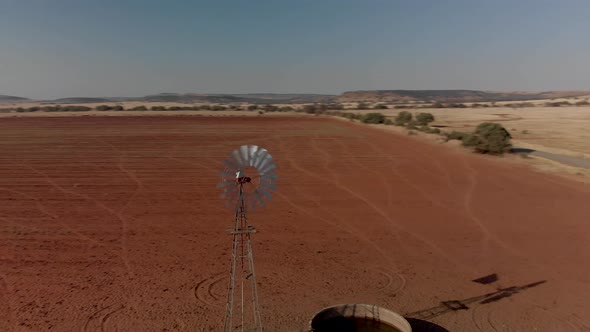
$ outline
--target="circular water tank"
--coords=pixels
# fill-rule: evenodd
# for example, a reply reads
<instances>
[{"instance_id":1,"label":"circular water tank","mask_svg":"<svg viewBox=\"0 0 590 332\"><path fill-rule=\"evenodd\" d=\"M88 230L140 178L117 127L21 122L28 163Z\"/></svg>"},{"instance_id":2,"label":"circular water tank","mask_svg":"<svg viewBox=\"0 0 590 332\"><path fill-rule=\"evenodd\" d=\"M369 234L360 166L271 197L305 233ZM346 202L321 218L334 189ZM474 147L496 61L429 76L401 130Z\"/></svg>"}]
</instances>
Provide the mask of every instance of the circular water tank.
<instances>
[{"instance_id":1,"label":"circular water tank","mask_svg":"<svg viewBox=\"0 0 590 332\"><path fill-rule=\"evenodd\" d=\"M411 326L403 316L389 310L372 305L364 304L343 304L325 308L316 314L310 322L310 331L317 332L412 332Z\"/></svg>"}]
</instances>

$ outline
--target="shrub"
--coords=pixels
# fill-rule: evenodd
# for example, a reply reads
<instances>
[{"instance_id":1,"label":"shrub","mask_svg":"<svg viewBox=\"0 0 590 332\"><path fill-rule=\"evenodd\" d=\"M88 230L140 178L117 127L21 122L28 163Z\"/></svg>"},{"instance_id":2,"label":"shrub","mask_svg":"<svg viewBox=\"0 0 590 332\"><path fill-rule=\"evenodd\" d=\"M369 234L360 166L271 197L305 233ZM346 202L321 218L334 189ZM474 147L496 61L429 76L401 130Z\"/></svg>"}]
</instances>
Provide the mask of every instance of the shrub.
<instances>
[{"instance_id":1,"label":"shrub","mask_svg":"<svg viewBox=\"0 0 590 332\"><path fill-rule=\"evenodd\" d=\"M368 114L363 114L360 118L361 122L365 123L374 124L379 124L384 123L386 118L383 114L379 113L366 113Z\"/></svg>"},{"instance_id":2,"label":"shrub","mask_svg":"<svg viewBox=\"0 0 590 332\"><path fill-rule=\"evenodd\" d=\"M574 104L577 106L583 106L590 105L590 102L586 101L588 100L582 100L584 101L579 101Z\"/></svg>"},{"instance_id":3,"label":"shrub","mask_svg":"<svg viewBox=\"0 0 590 332\"><path fill-rule=\"evenodd\" d=\"M343 114L344 117L349 119L352 120L356 120L361 118L360 114L356 113L348 113L348 112Z\"/></svg>"},{"instance_id":4,"label":"shrub","mask_svg":"<svg viewBox=\"0 0 590 332\"><path fill-rule=\"evenodd\" d=\"M472 133L467 133L461 138L462 144L463 146L468 147L474 147L481 143L478 137L478 136Z\"/></svg>"},{"instance_id":5,"label":"shrub","mask_svg":"<svg viewBox=\"0 0 590 332\"><path fill-rule=\"evenodd\" d=\"M112 107L108 105L100 105L96 107L96 110L99 111L108 111L112 109Z\"/></svg>"},{"instance_id":6,"label":"shrub","mask_svg":"<svg viewBox=\"0 0 590 332\"><path fill-rule=\"evenodd\" d=\"M137 106L132 108L131 110L134 111L146 111L147 109L147 107L143 105L139 106Z\"/></svg>"},{"instance_id":7,"label":"shrub","mask_svg":"<svg viewBox=\"0 0 590 332\"><path fill-rule=\"evenodd\" d=\"M396 125L402 126L412 121L413 117L413 115L409 112L405 111L401 111L396 117L394 121Z\"/></svg>"},{"instance_id":8,"label":"shrub","mask_svg":"<svg viewBox=\"0 0 590 332\"><path fill-rule=\"evenodd\" d=\"M369 109L369 105L366 103L358 103L356 108L360 110L364 110Z\"/></svg>"},{"instance_id":9,"label":"shrub","mask_svg":"<svg viewBox=\"0 0 590 332\"><path fill-rule=\"evenodd\" d=\"M289 106L284 106L280 108L279 111L281 112L285 112L294 111L293 107Z\"/></svg>"},{"instance_id":10,"label":"shrub","mask_svg":"<svg viewBox=\"0 0 590 332\"><path fill-rule=\"evenodd\" d=\"M120 105L117 105L112 108L112 109L116 111L123 111L124 109L124 107Z\"/></svg>"},{"instance_id":11,"label":"shrub","mask_svg":"<svg viewBox=\"0 0 590 332\"><path fill-rule=\"evenodd\" d=\"M387 106L382 104L377 104L379 105L375 105L374 108L375 109L388 109L388 107Z\"/></svg>"},{"instance_id":12,"label":"shrub","mask_svg":"<svg viewBox=\"0 0 590 332\"><path fill-rule=\"evenodd\" d=\"M216 111L221 111L226 110L226 107L222 105L214 105L210 107L211 110Z\"/></svg>"},{"instance_id":13,"label":"shrub","mask_svg":"<svg viewBox=\"0 0 590 332\"><path fill-rule=\"evenodd\" d=\"M506 152L510 149L511 145L510 141L511 137L510 133L501 125L497 123L482 123L475 129L475 134L477 137L477 144L475 147L476 152L488 154L502 154Z\"/></svg>"},{"instance_id":14,"label":"shrub","mask_svg":"<svg viewBox=\"0 0 590 332\"><path fill-rule=\"evenodd\" d=\"M204 105L200 105L199 108L201 110L211 110L211 106L207 104L202 104Z\"/></svg>"},{"instance_id":15,"label":"shrub","mask_svg":"<svg viewBox=\"0 0 590 332\"><path fill-rule=\"evenodd\" d=\"M279 110L279 107L271 104L267 104L269 105L264 105L263 110L266 112L275 112Z\"/></svg>"},{"instance_id":16,"label":"shrub","mask_svg":"<svg viewBox=\"0 0 590 332\"><path fill-rule=\"evenodd\" d=\"M434 116L430 113L418 113L416 116L416 121L417 125L426 126L435 120Z\"/></svg>"},{"instance_id":17,"label":"shrub","mask_svg":"<svg viewBox=\"0 0 590 332\"><path fill-rule=\"evenodd\" d=\"M467 133L458 131L453 131L450 133L444 133L444 136L446 136L447 140L460 140L462 141L465 136L468 135Z\"/></svg>"},{"instance_id":18,"label":"shrub","mask_svg":"<svg viewBox=\"0 0 590 332\"><path fill-rule=\"evenodd\" d=\"M302 109L303 111L304 112L308 114L315 114L317 111L317 109L316 105L304 105Z\"/></svg>"},{"instance_id":19,"label":"shrub","mask_svg":"<svg viewBox=\"0 0 590 332\"><path fill-rule=\"evenodd\" d=\"M410 135L416 135L416 132L412 130L409 130L407 134Z\"/></svg>"},{"instance_id":20,"label":"shrub","mask_svg":"<svg viewBox=\"0 0 590 332\"><path fill-rule=\"evenodd\" d=\"M432 128L428 126L424 125L420 127L419 127L418 131L419 129L422 133L423 132L431 134L438 134L440 133L440 129L436 128Z\"/></svg>"},{"instance_id":21,"label":"shrub","mask_svg":"<svg viewBox=\"0 0 590 332\"><path fill-rule=\"evenodd\" d=\"M385 125L392 125L395 123L390 119L386 119L384 122Z\"/></svg>"},{"instance_id":22,"label":"shrub","mask_svg":"<svg viewBox=\"0 0 590 332\"><path fill-rule=\"evenodd\" d=\"M253 111L258 109L258 105L250 105L246 108L250 111Z\"/></svg>"},{"instance_id":23,"label":"shrub","mask_svg":"<svg viewBox=\"0 0 590 332\"><path fill-rule=\"evenodd\" d=\"M328 109L333 110L342 110L344 109L344 105L340 103L331 103L327 105Z\"/></svg>"},{"instance_id":24,"label":"shrub","mask_svg":"<svg viewBox=\"0 0 590 332\"><path fill-rule=\"evenodd\" d=\"M151 109L153 111L165 111L166 109L166 107L164 106L152 106Z\"/></svg>"},{"instance_id":25,"label":"shrub","mask_svg":"<svg viewBox=\"0 0 590 332\"><path fill-rule=\"evenodd\" d=\"M258 111L258 115L263 115L264 113L264 111L260 110Z\"/></svg>"}]
</instances>

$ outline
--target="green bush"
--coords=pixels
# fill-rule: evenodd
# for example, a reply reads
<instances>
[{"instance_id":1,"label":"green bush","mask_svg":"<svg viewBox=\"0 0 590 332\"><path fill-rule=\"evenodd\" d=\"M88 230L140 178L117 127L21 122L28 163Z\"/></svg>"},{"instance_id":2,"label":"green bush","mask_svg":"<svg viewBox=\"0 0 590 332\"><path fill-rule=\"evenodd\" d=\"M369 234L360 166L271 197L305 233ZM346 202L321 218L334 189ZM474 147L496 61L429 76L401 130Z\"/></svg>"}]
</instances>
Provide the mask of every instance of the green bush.
<instances>
[{"instance_id":1,"label":"green bush","mask_svg":"<svg viewBox=\"0 0 590 332\"><path fill-rule=\"evenodd\" d=\"M210 107L211 110L216 111L222 111L228 109L225 106L221 105L214 105Z\"/></svg>"},{"instance_id":2,"label":"green bush","mask_svg":"<svg viewBox=\"0 0 590 332\"><path fill-rule=\"evenodd\" d=\"M440 129L436 128L432 128L426 125L422 125L424 126L419 127L418 130L425 133L434 134L438 134L440 133Z\"/></svg>"},{"instance_id":3,"label":"green bush","mask_svg":"<svg viewBox=\"0 0 590 332\"><path fill-rule=\"evenodd\" d=\"M395 123L390 119L386 119L384 122L385 125L392 125Z\"/></svg>"},{"instance_id":4,"label":"green bush","mask_svg":"<svg viewBox=\"0 0 590 332\"><path fill-rule=\"evenodd\" d=\"M250 111L253 111L258 109L258 106L256 105L250 105L246 108Z\"/></svg>"},{"instance_id":5,"label":"green bush","mask_svg":"<svg viewBox=\"0 0 590 332\"><path fill-rule=\"evenodd\" d=\"M347 118L351 120L357 120L361 118L360 114L356 113L349 113L347 112L343 114L343 117Z\"/></svg>"},{"instance_id":6,"label":"green bush","mask_svg":"<svg viewBox=\"0 0 590 332\"><path fill-rule=\"evenodd\" d=\"M124 109L124 107L120 105L117 105L112 108L112 109L116 111L123 111Z\"/></svg>"},{"instance_id":7,"label":"green bush","mask_svg":"<svg viewBox=\"0 0 590 332\"><path fill-rule=\"evenodd\" d=\"M502 154L510 150L511 146L511 141L510 143L511 136L509 132L501 125L497 123L481 123L476 129L474 134L477 136L477 143L475 146L475 151L479 153L490 154Z\"/></svg>"},{"instance_id":8,"label":"green bush","mask_svg":"<svg viewBox=\"0 0 590 332\"><path fill-rule=\"evenodd\" d=\"M384 115L380 113L366 113L368 114L363 114L360 118L361 122L365 123L374 124L380 124L384 123L386 119Z\"/></svg>"},{"instance_id":9,"label":"green bush","mask_svg":"<svg viewBox=\"0 0 590 332\"><path fill-rule=\"evenodd\" d=\"M279 111L279 107L271 104L267 104L269 105L264 105L263 110L266 112L275 112Z\"/></svg>"},{"instance_id":10,"label":"green bush","mask_svg":"<svg viewBox=\"0 0 590 332\"><path fill-rule=\"evenodd\" d=\"M462 141L464 137L468 135L467 133L458 131L453 131L450 133L444 133L445 137L446 135L447 140L460 140Z\"/></svg>"},{"instance_id":11,"label":"green bush","mask_svg":"<svg viewBox=\"0 0 590 332\"><path fill-rule=\"evenodd\" d=\"M165 111L166 109L166 107L164 106L152 106L151 109L151 111Z\"/></svg>"},{"instance_id":12,"label":"green bush","mask_svg":"<svg viewBox=\"0 0 590 332\"><path fill-rule=\"evenodd\" d=\"M468 133L461 138L462 144L463 146L468 147L475 147L479 145L481 143L480 140L477 135L476 135L472 133Z\"/></svg>"},{"instance_id":13,"label":"green bush","mask_svg":"<svg viewBox=\"0 0 590 332\"><path fill-rule=\"evenodd\" d=\"M146 111L147 109L147 107L143 105L138 106L134 107L130 110L135 111Z\"/></svg>"},{"instance_id":14,"label":"green bush","mask_svg":"<svg viewBox=\"0 0 590 332\"><path fill-rule=\"evenodd\" d=\"M413 114L407 111L401 111L396 117L394 121L396 125L402 126L407 124L411 122L413 118Z\"/></svg>"},{"instance_id":15,"label":"green bush","mask_svg":"<svg viewBox=\"0 0 590 332\"><path fill-rule=\"evenodd\" d=\"M302 109L303 111L304 112L308 114L316 114L318 111L318 107L317 109L316 105L304 105Z\"/></svg>"},{"instance_id":16,"label":"green bush","mask_svg":"<svg viewBox=\"0 0 590 332\"><path fill-rule=\"evenodd\" d=\"M430 113L418 113L416 116L416 121L417 125L426 126L435 120L434 116Z\"/></svg>"},{"instance_id":17,"label":"green bush","mask_svg":"<svg viewBox=\"0 0 590 332\"><path fill-rule=\"evenodd\" d=\"M369 109L369 105L366 103L358 103L356 108L360 110L364 110Z\"/></svg>"},{"instance_id":18,"label":"green bush","mask_svg":"<svg viewBox=\"0 0 590 332\"><path fill-rule=\"evenodd\" d=\"M379 105L375 105L374 108L375 109L388 109L387 105L381 104L377 104Z\"/></svg>"},{"instance_id":19,"label":"green bush","mask_svg":"<svg viewBox=\"0 0 590 332\"><path fill-rule=\"evenodd\" d=\"M108 111L112 109L112 107L108 105L100 105L96 107L96 110L99 111Z\"/></svg>"}]
</instances>

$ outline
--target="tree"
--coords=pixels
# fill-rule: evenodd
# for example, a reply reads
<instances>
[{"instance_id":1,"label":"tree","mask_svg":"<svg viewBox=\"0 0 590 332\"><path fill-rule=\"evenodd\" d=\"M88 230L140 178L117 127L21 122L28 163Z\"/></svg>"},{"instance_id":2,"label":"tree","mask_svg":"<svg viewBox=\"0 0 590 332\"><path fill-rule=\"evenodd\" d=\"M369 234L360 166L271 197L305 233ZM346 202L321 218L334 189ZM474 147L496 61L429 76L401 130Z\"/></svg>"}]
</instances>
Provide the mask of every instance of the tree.
<instances>
[{"instance_id":1,"label":"tree","mask_svg":"<svg viewBox=\"0 0 590 332\"><path fill-rule=\"evenodd\" d=\"M502 154L510 150L511 144L510 140L512 135L501 125L497 123L485 123L481 123L476 129L474 133L477 137L477 144L475 144L475 151L480 153L491 154Z\"/></svg>"},{"instance_id":2,"label":"tree","mask_svg":"<svg viewBox=\"0 0 590 332\"><path fill-rule=\"evenodd\" d=\"M304 105L303 108L302 108L305 113L311 114L315 114L317 111L317 107L314 105Z\"/></svg>"},{"instance_id":3,"label":"tree","mask_svg":"<svg viewBox=\"0 0 590 332\"><path fill-rule=\"evenodd\" d=\"M368 114L363 114L360 119L362 123L376 124L380 124L385 122L386 118L383 114L379 113L366 113Z\"/></svg>"},{"instance_id":4,"label":"tree","mask_svg":"<svg viewBox=\"0 0 590 332\"><path fill-rule=\"evenodd\" d=\"M407 111L401 111L396 117L394 121L396 125L401 126L405 125L410 122L412 121L413 117L412 113L411 113Z\"/></svg>"},{"instance_id":5,"label":"tree","mask_svg":"<svg viewBox=\"0 0 590 332\"><path fill-rule=\"evenodd\" d=\"M263 110L266 112L277 112L279 109L279 107L271 104L266 104L268 105L264 105Z\"/></svg>"},{"instance_id":6,"label":"tree","mask_svg":"<svg viewBox=\"0 0 590 332\"><path fill-rule=\"evenodd\" d=\"M112 109L112 107L108 105L100 105L96 107L96 110L99 111L108 111Z\"/></svg>"},{"instance_id":7,"label":"tree","mask_svg":"<svg viewBox=\"0 0 590 332\"><path fill-rule=\"evenodd\" d=\"M433 122L435 118L434 117L431 113L420 113L416 115L416 124L422 126L426 126Z\"/></svg>"},{"instance_id":8,"label":"tree","mask_svg":"<svg viewBox=\"0 0 590 332\"><path fill-rule=\"evenodd\" d=\"M364 110L369 109L369 105L366 103L358 103L357 105L357 109L360 110Z\"/></svg>"}]
</instances>

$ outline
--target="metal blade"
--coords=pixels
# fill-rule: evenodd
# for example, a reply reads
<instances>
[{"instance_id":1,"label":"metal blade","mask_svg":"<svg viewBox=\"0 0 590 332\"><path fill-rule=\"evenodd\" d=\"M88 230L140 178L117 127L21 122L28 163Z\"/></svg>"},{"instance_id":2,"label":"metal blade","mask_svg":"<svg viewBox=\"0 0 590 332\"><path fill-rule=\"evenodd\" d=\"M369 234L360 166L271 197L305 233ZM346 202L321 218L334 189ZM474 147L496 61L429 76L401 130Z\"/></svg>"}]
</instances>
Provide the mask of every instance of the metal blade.
<instances>
[{"instance_id":1,"label":"metal blade","mask_svg":"<svg viewBox=\"0 0 590 332\"><path fill-rule=\"evenodd\" d=\"M243 163L241 164L242 168L244 166L248 166L249 162L249 158L248 147L247 145L243 145L239 147L240 155L242 158Z\"/></svg>"},{"instance_id":2,"label":"metal blade","mask_svg":"<svg viewBox=\"0 0 590 332\"><path fill-rule=\"evenodd\" d=\"M249 147L248 154L249 152L249 157L248 162L249 160L248 166L252 166L254 165L255 157L259 149L258 146L254 145L250 145Z\"/></svg>"},{"instance_id":3,"label":"metal blade","mask_svg":"<svg viewBox=\"0 0 590 332\"><path fill-rule=\"evenodd\" d=\"M253 166L258 169L259 169L262 163L266 158L270 156L270 155L266 149L261 149L257 156L257 159Z\"/></svg>"},{"instance_id":4,"label":"metal blade","mask_svg":"<svg viewBox=\"0 0 590 332\"><path fill-rule=\"evenodd\" d=\"M265 207L265 205L263 199L261 195L258 191L257 189L254 193L256 198L257 198L258 202L260 206L261 207Z\"/></svg>"},{"instance_id":5,"label":"metal blade","mask_svg":"<svg viewBox=\"0 0 590 332\"><path fill-rule=\"evenodd\" d=\"M270 201L272 198L272 196L270 192L268 192L262 188L258 189L258 191L259 192L265 197L267 201Z\"/></svg>"},{"instance_id":6,"label":"metal blade","mask_svg":"<svg viewBox=\"0 0 590 332\"><path fill-rule=\"evenodd\" d=\"M261 181L267 181L269 180L274 181L278 179L278 175L276 173L266 172L266 173L260 176Z\"/></svg>"},{"instance_id":7,"label":"metal blade","mask_svg":"<svg viewBox=\"0 0 590 332\"><path fill-rule=\"evenodd\" d=\"M276 185L273 183L261 183L260 187L265 189L266 190L270 192L271 191L275 191L276 189Z\"/></svg>"},{"instance_id":8,"label":"metal blade","mask_svg":"<svg viewBox=\"0 0 590 332\"><path fill-rule=\"evenodd\" d=\"M264 156L259 162L256 167L259 171L264 167L270 162L272 162L272 156L268 153L264 155Z\"/></svg>"},{"instance_id":9,"label":"metal blade","mask_svg":"<svg viewBox=\"0 0 590 332\"><path fill-rule=\"evenodd\" d=\"M238 168L239 168L239 166L235 164L235 162L230 159L226 159L225 161L224 159L224 165L230 170L234 170Z\"/></svg>"},{"instance_id":10,"label":"metal blade","mask_svg":"<svg viewBox=\"0 0 590 332\"><path fill-rule=\"evenodd\" d=\"M231 153L231 157L232 157L234 161L238 166L236 169L236 171L243 165L244 165L242 158L241 158L239 150L235 150Z\"/></svg>"},{"instance_id":11,"label":"metal blade","mask_svg":"<svg viewBox=\"0 0 590 332\"><path fill-rule=\"evenodd\" d=\"M270 163L265 166L259 169L259 173L264 175L265 173L269 171L277 168L275 164L274 163Z\"/></svg>"}]
</instances>

